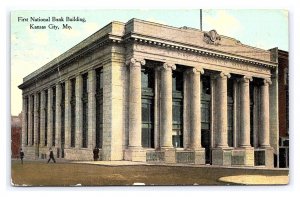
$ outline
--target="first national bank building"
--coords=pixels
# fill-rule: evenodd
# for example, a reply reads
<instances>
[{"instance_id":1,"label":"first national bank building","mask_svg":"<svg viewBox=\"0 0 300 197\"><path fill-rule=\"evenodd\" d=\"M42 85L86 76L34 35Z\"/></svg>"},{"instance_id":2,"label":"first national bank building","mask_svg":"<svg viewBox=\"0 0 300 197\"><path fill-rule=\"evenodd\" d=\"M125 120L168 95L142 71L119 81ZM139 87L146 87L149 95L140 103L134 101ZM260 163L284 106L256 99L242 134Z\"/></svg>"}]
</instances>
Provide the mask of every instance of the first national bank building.
<instances>
[{"instance_id":1,"label":"first national bank building","mask_svg":"<svg viewBox=\"0 0 300 197\"><path fill-rule=\"evenodd\" d=\"M132 18L128 23L112 22L42 67L24 78L23 82L19 87L23 92L23 108L22 147L28 159L44 158L51 146L56 157L68 160L92 160L93 156L92 149L96 147L100 148L100 160L122 160L167 163L207 164L229 166L262 166L273 167L278 153L278 92L277 61L276 50L264 50L245 45L235 39L220 35L214 30L207 32L186 27L178 28Z\"/></svg>"}]
</instances>

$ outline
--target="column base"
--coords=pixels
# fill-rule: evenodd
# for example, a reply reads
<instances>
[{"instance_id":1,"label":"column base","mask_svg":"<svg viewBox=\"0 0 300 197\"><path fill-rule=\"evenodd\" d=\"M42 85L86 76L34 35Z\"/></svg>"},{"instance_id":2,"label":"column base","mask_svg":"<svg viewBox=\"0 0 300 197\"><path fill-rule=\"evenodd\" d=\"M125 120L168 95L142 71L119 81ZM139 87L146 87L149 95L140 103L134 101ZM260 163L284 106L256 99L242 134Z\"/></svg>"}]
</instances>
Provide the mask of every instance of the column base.
<instances>
[{"instance_id":1,"label":"column base","mask_svg":"<svg viewBox=\"0 0 300 197\"><path fill-rule=\"evenodd\" d=\"M236 149L235 148L232 152L232 156L231 161L232 166L254 166L254 148L252 147L240 147Z\"/></svg>"},{"instance_id":2,"label":"column base","mask_svg":"<svg viewBox=\"0 0 300 197\"><path fill-rule=\"evenodd\" d=\"M195 156L194 160L194 164L202 165L203 164L204 166L205 162L205 148L201 148L201 149L194 150L194 154Z\"/></svg>"},{"instance_id":3,"label":"column base","mask_svg":"<svg viewBox=\"0 0 300 197\"><path fill-rule=\"evenodd\" d=\"M233 148L227 147L225 148L213 148L212 151L212 165L231 166L232 149Z\"/></svg>"},{"instance_id":4,"label":"column base","mask_svg":"<svg viewBox=\"0 0 300 197\"><path fill-rule=\"evenodd\" d=\"M144 150L141 148L129 148L124 151L124 160L131 161L142 162L146 162L146 150Z\"/></svg>"},{"instance_id":5,"label":"column base","mask_svg":"<svg viewBox=\"0 0 300 197\"><path fill-rule=\"evenodd\" d=\"M172 164L176 163L176 150L173 148L162 148L162 149L164 152L164 162L168 164Z\"/></svg>"}]
</instances>

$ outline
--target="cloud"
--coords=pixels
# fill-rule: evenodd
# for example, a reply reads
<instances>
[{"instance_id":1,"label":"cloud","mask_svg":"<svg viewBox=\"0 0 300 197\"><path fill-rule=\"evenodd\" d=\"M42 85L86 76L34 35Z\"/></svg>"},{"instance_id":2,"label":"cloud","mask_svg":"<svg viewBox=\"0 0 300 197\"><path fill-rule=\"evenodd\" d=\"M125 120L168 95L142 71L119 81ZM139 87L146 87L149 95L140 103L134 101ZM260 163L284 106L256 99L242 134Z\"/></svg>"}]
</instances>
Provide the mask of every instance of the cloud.
<instances>
[{"instance_id":1,"label":"cloud","mask_svg":"<svg viewBox=\"0 0 300 197\"><path fill-rule=\"evenodd\" d=\"M236 33L242 30L242 26L238 19L228 13L227 11L223 10L217 10L215 15L205 15L203 19L205 23L204 29L207 31L214 29L220 34L223 35L228 36L232 36L236 35Z\"/></svg>"}]
</instances>

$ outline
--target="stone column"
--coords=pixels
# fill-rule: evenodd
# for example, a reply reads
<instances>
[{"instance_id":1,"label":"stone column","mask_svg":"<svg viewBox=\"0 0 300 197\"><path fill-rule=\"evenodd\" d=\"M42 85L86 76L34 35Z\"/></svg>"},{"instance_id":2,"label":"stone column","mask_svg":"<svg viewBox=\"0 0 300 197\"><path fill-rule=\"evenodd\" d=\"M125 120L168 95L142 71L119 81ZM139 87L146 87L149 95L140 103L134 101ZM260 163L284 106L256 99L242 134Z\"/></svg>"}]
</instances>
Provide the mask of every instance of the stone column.
<instances>
[{"instance_id":1,"label":"stone column","mask_svg":"<svg viewBox=\"0 0 300 197\"><path fill-rule=\"evenodd\" d=\"M22 148L27 145L27 138L28 138L27 134L27 130L28 126L27 128L28 123L27 116L26 116L28 112L27 110L28 108L27 103L28 105L27 101L28 97L23 96L23 100L22 113L22 140L21 138L22 142L21 144L22 144L21 148Z\"/></svg>"},{"instance_id":2,"label":"stone column","mask_svg":"<svg viewBox=\"0 0 300 197\"><path fill-rule=\"evenodd\" d=\"M259 137L259 146L263 148L265 148L270 147L270 143L269 124L269 86L271 84L271 80L269 79L264 79L263 84L261 87L261 131Z\"/></svg>"},{"instance_id":3,"label":"stone column","mask_svg":"<svg viewBox=\"0 0 300 197\"><path fill-rule=\"evenodd\" d=\"M32 112L33 106L33 99L32 95L29 95L28 98L28 103L29 107L28 110L29 108L28 117L28 146L32 146L32 142L33 126Z\"/></svg>"},{"instance_id":4,"label":"stone column","mask_svg":"<svg viewBox=\"0 0 300 197\"><path fill-rule=\"evenodd\" d=\"M88 147L92 150L96 143L96 101L95 95L96 93L96 71L93 69L88 72Z\"/></svg>"},{"instance_id":5,"label":"stone column","mask_svg":"<svg viewBox=\"0 0 300 197\"><path fill-rule=\"evenodd\" d=\"M45 100L46 93L45 95L45 90L41 91L41 99L40 103L41 101L40 108L40 142L41 146L45 146L45 112L46 114L45 110L45 106L46 102L45 104L46 98Z\"/></svg>"},{"instance_id":6,"label":"stone column","mask_svg":"<svg viewBox=\"0 0 300 197\"><path fill-rule=\"evenodd\" d=\"M200 81L201 76L204 72L204 70L203 69L199 69L193 68L191 74L190 72L191 82L191 90L190 103L191 101L190 110L191 132L191 147L194 151L195 156L193 157L195 158L194 163L197 164L205 164L205 150L206 149L202 148L201 141L201 89L202 91L201 83L201 79Z\"/></svg>"},{"instance_id":7,"label":"stone column","mask_svg":"<svg viewBox=\"0 0 300 197\"><path fill-rule=\"evenodd\" d=\"M62 87L60 83L56 84L56 101L55 105L56 109L55 111L56 115L55 114L56 119L55 124L55 146L59 148L60 148L61 144L61 109L62 91Z\"/></svg>"},{"instance_id":8,"label":"stone column","mask_svg":"<svg viewBox=\"0 0 300 197\"><path fill-rule=\"evenodd\" d=\"M34 137L33 142L34 140L35 154L35 158L38 158L39 156L39 132L38 134L39 130L39 111L38 106L40 101L39 100L39 95L40 94L36 93L34 95Z\"/></svg>"},{"instance_id":9,"label":"stone column","mask_svg":"<svg viewBox=\"0 0 300 197\"><path fill-rule=\"evenodd\" d=\"M71 144L71 103L70 105L71 97L71 83L69 79L68 78L65 82L65 148L69 148Z\"/></svg>"},{"instance_id":10,"label":"stone column","mask_svg":"<svg viewBox=\"0 0 300 197\"><path fill-rule=\"evenodd\" d=\"M250 102L250 90L249 81L252 81L252 77L246 76L245 75L241 81L240 87L241 109L241 114L240 112L241 117L240 126L241 130L240 133L240 137L239 146L242 147L250 147Z\"/></svg>"},{"instance_id":11,"label":"stone column","mask_svg":"<svg viewBox=\"0 0 300 197\"><path fill-rule=\"evenodd\" d=\"M217 122L217 131L218 133L216 141L216 147L219 148L228 147L227 134L228 136L227 129L227 78L230 78L230 74L228 73L221 72L219 76L218 74L217 81L217 85L218 89L217 94L218 99L217 106L217 117L218 115Z\"/></svg>"},{"instance_id":12,"label":"stone column","mask_svg":"<svg viewBox=\"0 0 300 197\"><path fill-rule=\"evenodd\" d=\"M172 70L176 70L176 66L174 64L164 63L164 64L161 71L161 116L162 114L161 121L161 148L173 148L172 141Z\"/></svg>"},{"instance_id":13,"label":"stone column","mask_svg":"<svg viewBox=\"0 0 300 197\"><path fill-rule=\"evenodd\" d=\"M34 145L36 146L40 145L38 143L38 127L39 121L38 108L38 104L39 100L38 97L38 93L35 93L34 96Z\"/></svg>"},{"instance_id":14,"label":"stone column","mask_svg":"<svg viewBox=\"0 0 300 197\"><path fill-rule=\"evenodd\" d=\"M216 125L215 136L214 134L215 142L215 148L212 149L212 164L215 165L219 165L230 166L232 158L231 159L232 152L232 148L228 147L228 143L227 120L227 80L230 76L230 74L228 73L221 72L220 74L216 76L216 80L217 86L215 94L215 105Z\"/></svg>"},{"instance_id":15,"label":"stone column","mask_svg":"<svg viewBox=\"0 0 300 197\"><path fill-rule=\"evenodd\" d=\"M191 100L190 99L191 105L191 148L195 150L197 150L201 149L201 94L200 77L201 77L200 73L203 74L204 70L203 69L199 69L193 68L191 74Z\"/></svg>"},{"instance_id":16,"label":"stone column","mask_svg":"<svg viewBox=\"0 0 300 197\"><path fill-rule=\"evenodd\" d=\"M53 113L52 109L53 105L53 90L51 86L48 90L48 121L47 125L48 129L47 136L47 145L48 147L52 147L52 136L54 123L53 122Z\"/></svg>"},{"instance_id":17,"label":"stone column","mask_svg":"<svg viewBox=\"0 0 300 197\"><path fill-rule=\"evenodd\" d=\"M134 149L140 149L141 147L141 106L141 66L145 64L145 60L136 61L133 57L130 61L129 86L129 148Z\"/></svg>"},{"instance_id":18,"label":"stone column","mask_svg":"<svg viewBox=\"0 0 300 197\"><path fill-rule=\"evenodd\" d=\"M75 105L76 111L76 118L75 116L76 123L75 140L75 147L77 148L81 148L82 142L82 126L83 122L82 103L82 98L83 84L83 80L81 75L78 75L76 78L75 90L76 102L76 107Z\"/></svg>"}]
</instances>

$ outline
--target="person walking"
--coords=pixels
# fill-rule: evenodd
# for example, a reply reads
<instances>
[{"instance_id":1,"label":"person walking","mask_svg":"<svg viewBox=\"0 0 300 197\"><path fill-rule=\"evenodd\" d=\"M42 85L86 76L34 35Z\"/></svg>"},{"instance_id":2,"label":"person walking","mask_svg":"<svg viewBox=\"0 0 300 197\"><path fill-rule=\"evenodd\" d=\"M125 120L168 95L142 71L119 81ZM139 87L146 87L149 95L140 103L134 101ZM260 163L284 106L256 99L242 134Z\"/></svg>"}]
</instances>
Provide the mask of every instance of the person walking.
<instances>
[{"instance_id":1,"label":"person walking","mask_svg":"<svg viewBox=\"0 0 300 197\"><path fill-rule=\"evenodd\" d=\"M94 161L97 161L99 158L99 150L96 146L93 150L93 155Z\"/></svg>"},{"instance_id":2,"label":"person walking","mask_svg":"<svg viewBox=\"0 0 300 197\"><path fill-rule=\"evenodd\" d=\"M47 163L49 163L51 159L52 159L55 164L56 162L54 156L54 154L51 148L49 148L50 153L49 154L49 158Z\"/></svg>"},{"instance_id":3,"label":"person walking","mask_svg":"<svg viewBox=\"0 0 300 197\"><path fill-rule=\"evenodd\" d=\"M21 147L20 154L21 164L23 165L24 152L23 151Z\"/></svg>"}]
</instances>

